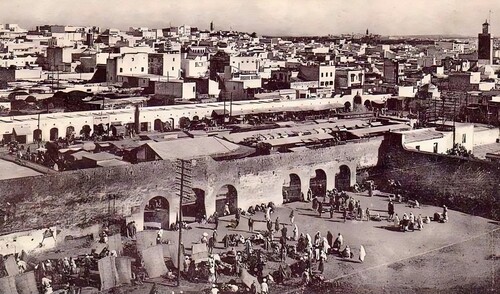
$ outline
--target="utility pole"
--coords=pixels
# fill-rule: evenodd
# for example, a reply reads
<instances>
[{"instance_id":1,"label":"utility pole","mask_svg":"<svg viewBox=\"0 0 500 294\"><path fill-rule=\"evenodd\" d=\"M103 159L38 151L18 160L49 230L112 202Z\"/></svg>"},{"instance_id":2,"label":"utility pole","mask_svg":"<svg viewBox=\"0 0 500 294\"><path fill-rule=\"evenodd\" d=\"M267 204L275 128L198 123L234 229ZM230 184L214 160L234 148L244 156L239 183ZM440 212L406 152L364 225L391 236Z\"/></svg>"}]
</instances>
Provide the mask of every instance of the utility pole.
<instances>
[{"instance_id":1,"label":"utility pole","mask_svg":"<svg viewBox=\"0 0 500 294\"><path fill-rule=\"evenodd\" d=\"M223 125L225 125L226 108L226 96L227 94L224 95L223 106Z\"/></svg>"},{"instance_id":2,"label":"utility pole","mask_svg":"<svg viewBox=\"0 0 500 294\"><path fill-rule=\"evenodd\" d=\"M455 146L456 142L456 132L455 128L456 112L456 107L457 97L454 97L454 101L453 116L453 147ZM460 99L459 95L458 98Z\"/></svg>"},{"instance_id":3,"label":"utility pole","mask_svg":"<svg viewBox=\"0 0 500 294\"><path fill-rule=\"evenodd\" d=\"M233 97L232 93L233 94L231 91L230 100L230 108L229 117L231 120L232 114L232 106L233 99L232 95Z\"/></svg>"},{"instance_id":4,"label":"utility pole","mask_svg":"<svg viewBox=\"0 0 500 294\"><path fill-rule=\"evenodd\" d=\"M37 135L39 134L40 130L40 113L38 113L37 128L38 130ZM38 143L38 148L40 148L41 134L41 132L39 136L38 135L36 139Z\"/></svg>"},{"instance_id":5,"label":"utility pole","mask_svg":"<svg viewBox=\"0 0 500 294\"><path fill-rule=\"evenodd\" d=\"M175 183L177 187L179 199L178 223L179 225L178 245L177 268L178 269L177 276L177 286L180 286L180 282L182 249L181 242L182 244L182 207L184 194L186 190L191 188L191 165L190 161L182 159L178 159L176 169L177 167Z\"/></svg>"}]
</instances>

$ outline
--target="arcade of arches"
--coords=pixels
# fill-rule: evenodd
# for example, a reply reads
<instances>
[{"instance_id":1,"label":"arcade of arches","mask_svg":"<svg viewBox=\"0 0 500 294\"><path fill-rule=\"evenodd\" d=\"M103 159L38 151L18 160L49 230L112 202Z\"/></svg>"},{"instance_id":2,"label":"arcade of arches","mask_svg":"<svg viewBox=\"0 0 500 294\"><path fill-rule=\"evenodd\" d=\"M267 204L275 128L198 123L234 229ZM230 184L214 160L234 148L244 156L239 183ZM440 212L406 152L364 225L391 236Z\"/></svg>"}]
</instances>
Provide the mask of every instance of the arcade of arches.
<instances>
[{"instance_id":1,"label":"arcade of arches","mask_svg":"<svg viewBox=\"0 0 500 294\"><path fill-rule=\"evenodd\" d=\"M288 179L285 179L282 187L283 199L283 203L298 201L302 201L307 195L307 187L311 188L312 196L321 196L326 195L326 191L334 187L338 190L349 190L352 185L352 179L356 178L352 176L351 168L346 165L341 165L333 177L333 173L328 176L324 169L316 169L311 173L308 186L303 186L303 179L309 175L305 174L298 175L297 173L292 173L288 175Z\"/></svg>"},{"instance_id":2,"label":"arcade of arches","mask_svg":"<svg viewBox=\"0 0 500 294\"><path fill-rule=\"evenodd\" d=\"M165 122L158 118L159 119L155 119L153 123L153 130L156 131L161 132L165 132L173 130L174 119L172 118L171 118L166 121Z\"/></svg>"},{"instance_id":3,"label":"arcade of arches","mask_svg":"<svg viewBox=\"0 0 500 294\"><path fill-rule=\"evenodd\" d=\"M349 190L355 177L353 168L344 164L333 169L325 167L310 170L309 172L299 170L286 175L281 188L283 203L298 201L303 201L310 187L313 196L324 196L329 189L335 188L339 190ZM255 205L261 203L253 203L252 198L238 199L239 192L234 185L226 184L218 189L208 194L202 188L192 188L192 193L183 198L182 215L185 217L200 218L204 216L208 217L215 211L221 217L224 213L224 208L227 202L231 214L235 214L238 208L247 209L248 203ZM169 203L168 198L161 196L155 196L146 202L143 213L144 228L169 228L170 223L175 222L175 216L177 212L174 204ZM275 201L276 197L270 197L268 201ZM244 206L239 207L239 204Z\"/></svg>"}]
</instances>

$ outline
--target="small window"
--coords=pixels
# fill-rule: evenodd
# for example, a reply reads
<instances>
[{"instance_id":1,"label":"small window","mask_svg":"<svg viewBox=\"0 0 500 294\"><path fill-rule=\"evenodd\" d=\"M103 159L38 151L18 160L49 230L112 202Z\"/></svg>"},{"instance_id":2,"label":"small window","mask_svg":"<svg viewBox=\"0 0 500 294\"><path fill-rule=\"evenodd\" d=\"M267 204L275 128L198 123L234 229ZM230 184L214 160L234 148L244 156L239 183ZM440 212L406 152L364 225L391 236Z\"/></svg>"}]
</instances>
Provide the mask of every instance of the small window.
<instances>
[{"instance_id":1,"label":"small window","mask_svg":"<svg viewBox=\"0 0 500 294\"><path fill-rule=\"evenodd\" d=\"M141 72L144 72L144 67L141 67Z\"/></svg>"},{"instance_id":2,"label":"small window","mask_svg":"<svg viewBox=\"0 0 500 294\"><path fill-rule=\"evenodd\" d=\"M321 77L324 77L324 73L321 73Z\"/></svg>"},{"instance_id":3,"label":"small window","mask_svg":"<svg viewBox=\"0 0 500 294\"><path fill-rule=\"evenodd\" d=\"M175 56L173 59L174 63L175 61Z\"/></svg>"},{"instance_id":4,"label":"small window","mask_svg":"<svg viewBox=\"0 0 500 294\"><path fill-rule=\"evenodd\" d=\"M174 67L172 67L172 71L174 71Z\"/></svg>"},{"instance_id":5,"label":"small window","mask_svg":"<svg viewBox=\"0 0 500 294\"><path fill-rule=\"evenodd\" d=\"M330 85L333 85L333 81L330 81Z\"/></svg>"},{"instance_id":6,"label":"small window","mask_svg":"<svg viewBox=\"0 0 500 294\"><path fill-rule=\"evenodd\" d=\"M438 153L438 143L436 142L437 143L433 143L433 151L434 153Z\"/></svg>"},{"instance_id":7,"label":"small window","mask_svg":"<svg viewBox=\"0 0 500 294\"><path fill-rule=\"evenodd\" d=\"M414 148L417 148L415 149L420 151L420 145L418 145Z\"/></svg>"},{"instance_id":8,"label":"small window","mask_svg":"<svg viewBox=\"0 0 500 294\"><path fill-rule=\"evenodd\" d=\"M324 82L323 81L319 84L322 86L324 86Z\"/></svg>"},{"instance_id":9,"label":"small window","mask_svg":"<svg viewBox=\"0 0 500 294\"><path fill-rule=\"evenodd\" d=\"M131 61L134 61L134 58L132 58Z\"/></svg>"},{"instance_id":10,"label":"small window","mask_svg":"<svg viewBox=\"0 0 500 294\"><path fill-rule=\"evenodd\" d=\"M121 74L123 72L123 68L120 68L119 72L120 71Z\"/></svg>"},{"instance_id":11,"label":"small window","mask_svg":"<svg viewBox=\"0 0 500 294\"><path fill-rule=\"evenodd\" d=\"M333 72L330 72L330 77L333 77Z\"/></svg>"},{"instance_id":12,"label":"small window","mask_svg":"<svg viewBox=\"0 0 500 294\"><path fill-rule=\"evenodd\" d=\"M466 134L462 134L462 143L466 143Z\"/></svg>"}]
</instances>

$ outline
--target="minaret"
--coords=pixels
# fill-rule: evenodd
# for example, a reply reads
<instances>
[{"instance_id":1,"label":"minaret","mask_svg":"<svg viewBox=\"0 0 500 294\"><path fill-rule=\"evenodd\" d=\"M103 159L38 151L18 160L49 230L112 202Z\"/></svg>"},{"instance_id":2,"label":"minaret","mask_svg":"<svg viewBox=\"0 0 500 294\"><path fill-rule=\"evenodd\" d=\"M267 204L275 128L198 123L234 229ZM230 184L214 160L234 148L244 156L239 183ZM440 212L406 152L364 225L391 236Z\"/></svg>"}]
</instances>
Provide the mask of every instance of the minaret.
<instances>
[{"instance_id":1,"label":"minaret","mask_svg":"<svg viewBox=\"0 0 500 294\"><path fill-rule=\"evenodd\" d=\"M492 64L493 62L493 51L492 49L493 47L491 35L489 32L489 24L487 19L484 24L483 22L482 29L482 33L478 34L478 64L481 65Z\"/></svg>"}]
</instances>

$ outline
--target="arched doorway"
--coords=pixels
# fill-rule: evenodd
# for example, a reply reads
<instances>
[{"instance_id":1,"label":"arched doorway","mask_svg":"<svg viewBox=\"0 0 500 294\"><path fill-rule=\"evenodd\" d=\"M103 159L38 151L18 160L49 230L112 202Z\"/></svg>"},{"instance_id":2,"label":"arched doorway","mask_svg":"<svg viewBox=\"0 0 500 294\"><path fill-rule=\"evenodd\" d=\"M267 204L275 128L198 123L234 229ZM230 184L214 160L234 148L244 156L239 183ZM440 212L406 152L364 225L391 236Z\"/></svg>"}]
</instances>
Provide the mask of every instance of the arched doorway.
<instances>
[{"instance_id":1,"label":"arched doorway","mask_svg":"<svg viewBox=\"0 0 500 294\"><path fill-rule=\"evenodd\" d=\"M74 126L68 126L66 129L66 137L69 138L75 131L75 130Z\"/></svg>"},{"instance_id":2,"label":"arched doorway","mask_svg":"<svg viewBox=\"0 0 500 294\"><path fill-rule=\"evenodd\" d=\"M350 169L347 165L344 165L340 166L340 171L335 176L335 186L338 190L345 191L349 190L350 188L351 173Z\"/></svg>"},{"instance_id":3,"label":"arched doorway","mask_svg":"<svg viewBox=\"0 0 500 294\"><path fill-rule=\"evenodd\" d=\"M179 128L182 129L188 128L190 123L190 119L186 117L181 117L179 120Z\"/></svg>"},{"instance_id":4,"label":"arched doorway","mask_svg":"<svg viewBox=\"0 0 500 294\"><path fill-rule=\"evenodd\" d=\"M326 173L321 169L316 169L314 177L310 179L310 188L314 196L324 197L326 194L326 180L327 182Z\"/></svg>"},{"instance_id":5,"label":"arched doorway","mask_svg":"<svg viewBox=\"0 0 500 294\"><path fill-rule=\"evenodd\" d=\"M41 142L42 140L42 131L39 129L35 129L33 132L33 138L34 142Z\"/></svg>"},{"instance_id":6,"label":"arched doorway","mask_svg":"<svg viewBox=\"0 0 500 294\"><path fill-rule=\"evenodd\" d=\"M358 95L356 95L353 100L353 103L356 104L357 104L361 105L362 103L362 97Z\"/></svg>"},{"instance_id":7,"label":"arched doorway","mask_svg":"<svg viewBox=\"0 0 500 294\"><path fill-rule=\"evenodd\" d=\"M231 214L235 214L238 208L237 201L237 191L235 187L231 185L224 185L219 191L216 196L216 211L220 217L221 216L222 216L224 212L224 207L226 203L229 205L230 212Z\"/></svg>"},{"instance_id":8,"label":"arched doorway","mask_svg":"<svg viewBox=\"0 0 500 294\"><path fill-rule=\"evenodd\" d=\"M193 217L197 220L206 215L205 204L205 191L201 189L197 188L192 188L192 191L189 191L189 193L185 193L185 197L183 199L183 204L182 211L183 217Z\"/></svg>"},{"instance_id":9,"label":"arched doorway","mask_svg":"<svg viewBox=\"0 0 500 294\"><path fill-rule=\"evenodd\" d=\"M50 140L53 141L57 140L58 138L58 128L53 128L51 129L50 130Z\"/></svg>"},{"instance_id":10,"label":"arched doorway","mask_svg":"<svg viewBox=\"0 0 500 294\"><path fill-rule=\"evenodd\" d=\"M283 203L297 201L301 201L302 199L301 193L302 191L301 186L301 182L300 178L296 173L295 175L294 173L289 175L288 181L285 180L285 181L282 188L283 198Z\"/></svg>"},{"instance_id":11,"label":"arched doorway","mask_svg":"<svg viewBox=\"0 0 500 294\"><path fill-rule=\"evenodd\" d=\"M154 122L154 130L156 131L163 132L163 122L159 119L155 119Z\"/></svg>"},{"instance_id":12,"label":"arched doorway","mask_svg":"<svg viewBox=\"0 0 500 294\"><path fill-rule=\"evenodd\" d=\"M351 103L348 101L344 103L344 111L347 112L351 111Z\"/></svg>"},{"instance_id":13,"label":"arched doorway","mask_svg":"<svg viewBox=\"0 0 500 294\"><path fill-rule=\"evenodd\" d=\"M85 139L90 137L91 129L92 128L88 125L84 125L80 131L80 136L81 136Z\"/></svg>"},{"instance_id":14,"label":"arched doorway","mask_svg":"<svg viewBox=\"0 0 500 294\"><path fill-rule=\"evenodd\" d=\"M371 102L370 100L365 100L364 105L366 109L371 110L372 107Z\"/></svg>"},{"instance_id":15,"label":"arched doorway","mask_svg":"<svg viewBox=\"0 0 500 294\"><path fill-rule=\"evenodd\" d=\"M169 217L169 204L168 200L164 197L160 196L156 196L148 201L144 209L144 229L158 229L160 228L165 229L169 229L170 224Z\"/></svg>"}]
</instances>

